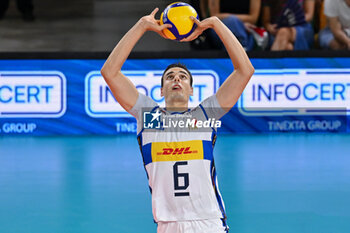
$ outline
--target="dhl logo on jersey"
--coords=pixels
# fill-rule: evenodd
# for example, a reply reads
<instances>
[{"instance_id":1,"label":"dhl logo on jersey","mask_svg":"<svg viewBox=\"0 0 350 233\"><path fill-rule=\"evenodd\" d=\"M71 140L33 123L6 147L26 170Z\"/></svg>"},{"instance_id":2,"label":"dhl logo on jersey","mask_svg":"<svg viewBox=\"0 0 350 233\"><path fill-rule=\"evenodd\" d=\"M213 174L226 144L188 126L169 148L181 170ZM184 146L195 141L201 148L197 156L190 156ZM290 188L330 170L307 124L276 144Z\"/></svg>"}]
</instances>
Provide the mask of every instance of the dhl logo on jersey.
<instances>
[{"instance_id":1,"label":"dhl logo on jersey","mask_svg":"<svg viewBox=\"0 0 350 233\"><path fill-rule=\"evenodd\" d=\"M197 153L197 151L191 151L190 148L192 147L183 147L181 148L174 148L176 149L170 148L163 148L163 152L158 152L157 155L175 155L188 154Z\"/></svg>"},{"instance_id":2,"label":"dhl logo on jersey","mask_svg":"<svg viewBox=\"0 0 350 233\"><path fill-rule=\"evenodd\" d=\"M203 153L203 144L201 140L192 140L194 141L176 142L156 142L152 143L152 162L168 161L172 161L193 160L200 160L204 158Z\"/></svg>"}]
</instances>

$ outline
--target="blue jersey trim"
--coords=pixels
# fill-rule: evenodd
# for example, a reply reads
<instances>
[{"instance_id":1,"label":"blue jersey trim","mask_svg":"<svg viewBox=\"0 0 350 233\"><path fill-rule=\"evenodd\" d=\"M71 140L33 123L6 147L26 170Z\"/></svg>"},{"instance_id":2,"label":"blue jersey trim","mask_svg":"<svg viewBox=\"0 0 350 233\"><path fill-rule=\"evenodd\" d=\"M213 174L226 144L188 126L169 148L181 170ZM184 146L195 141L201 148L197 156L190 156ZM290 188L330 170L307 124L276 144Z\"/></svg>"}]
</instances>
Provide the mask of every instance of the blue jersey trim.
<instances>
[{"instance_id":1,"label":"blue jersey trim","mask_svg":"<svg viewBox=\"0 0 350 233\"><path fill-rule=\"evenodd\" d=\"M213 159L213 151L212 142L210 141L204 141L203 139L202 143L203 141L203 153L204 159L212 161Z\"/></svg>"},{"instance_id":2,"label":"blue jersey trim","mask_svg":"<svg viewBox=\"0 0 350 233\"><path fill-rule=\"evenodd\" d=\"M227 233L229 232L229 228L226 222L226 219L221 219L222 221L223 227L225 227L224 231Z\"/></svg>"},{"instance_id":3,"label":"blue jersey trim","mask_svg":"<svg viewBox=\"0 0 350 233\"><path fill-rule=\"evenodd\" d=\"M203 113L206 118L207 121L209 119L206 112L203 107L202 104L199 104L199 106L202 110Z\"/></svg>"},{"instance_id":4,"label":"blue jersey trim","mask_svg":"<svg viewBox=\"0 0 350 233\"><path fill-rule=\"evenodd\" d=\"M199 104L200 109L201 108L204 115L207 121L209 118L205 110L204 111L204 106L203 108L202 104ZM216 130L212 127L210 128L214 131Z\"/></svg>"},{"instance_id":5,"label":"blue jersey trim","mask_svg":"<svg viewBox=\"0 0 350 233\"><path fill-rule=\"evenodd\" d=\"M142 147L142 151L144 162L145 167L148 164L152 162L152 158L151 151L152 144L150 143L147 144L143 146Z\"/></svg>"},{"instance_id":6,"label":"blue jersey trim","mask_svg":"<svg viewBox=\"0 0 350 233\"><path fill-rule=\"evenodd\" d=\"M211 163L211 174L212 178L213 186L218 203L220 209L223 216L223 218L225 221L227 217L226 216L225 208L224 208L221 195L219 194L218 187L216 182L217 178L215 166L214 159Z\"/></svg>"},{"instance_id":7,"label":"blue jersey trim","mask_svg":"<svg viewBox=\"0 0 350 233\"><path fill-rule=\"evenodd\" d=\"M216 142L217 134L215 130L212 131L211 140L212 144L212 148L214 148Z\"/></svg>"}]
</instances>

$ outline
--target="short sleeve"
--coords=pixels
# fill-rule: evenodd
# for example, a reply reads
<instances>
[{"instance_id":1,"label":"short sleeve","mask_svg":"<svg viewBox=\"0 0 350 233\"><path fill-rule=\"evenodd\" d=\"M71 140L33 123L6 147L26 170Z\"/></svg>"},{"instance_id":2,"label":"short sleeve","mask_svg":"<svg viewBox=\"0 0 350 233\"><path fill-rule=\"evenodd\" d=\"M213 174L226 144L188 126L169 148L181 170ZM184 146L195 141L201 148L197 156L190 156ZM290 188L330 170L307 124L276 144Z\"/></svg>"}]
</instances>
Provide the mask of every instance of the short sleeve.
<instances>
[{"instance_id":1,"label":"short sleeve","mask_svg":"<svg viewBox=\"0 0 350 233\"><path fill-rule=\"evenodd\" d=\"M136 118L137 122L138 120L139 122L142 117L142 109L145 108L152 108L158 105L156 102L149 97L141 93L139 93L138 98L135 105L133 107L130 111L130 115L131 114Z\"/></svg>"},{"instance_id":2,"label":"short sleeve","mask_svg":"<svg viewBox=\"0 0 350 233\"><path fill-rule=\"evenodd\" d=\"M206 99L200 104L208 118L213 118L218 120L219 119L224 116L227 112L221 107L216 97L216 95L212 95Z\"/></svg>"},{"instance_id":3,"label":"short sleeve","mask_svg":"<svg viewBox=\"0 0 350 233\"><path fill-rule=\"evenodd\" d=\"M339 16L339 14L337 8L339 5L339 1L337 0L325 0L324 5L324 14L329 17L335 17Z\"/></svg>"}]
</instances>

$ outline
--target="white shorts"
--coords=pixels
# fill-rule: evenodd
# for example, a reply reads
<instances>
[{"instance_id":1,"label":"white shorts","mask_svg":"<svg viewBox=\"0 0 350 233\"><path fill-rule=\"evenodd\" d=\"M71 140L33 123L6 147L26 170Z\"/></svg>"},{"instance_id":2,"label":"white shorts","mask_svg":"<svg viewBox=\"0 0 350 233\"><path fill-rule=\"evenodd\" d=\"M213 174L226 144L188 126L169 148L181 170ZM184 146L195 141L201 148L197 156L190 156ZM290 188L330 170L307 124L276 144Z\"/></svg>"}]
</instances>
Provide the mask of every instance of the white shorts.
<instances>
[{"instance_id":1,"label":"white shorts","mask_svg":"<svg viewBox=\"0 0 350 233\"><path fill-rule=\"evenodd\" d=\"M205 220L195 220L189 221L167 222L158 222L157 233L224 233L228 232L228 227L224 225L222 220L220 219L209 219Z\"/></svg>"}]
</instances>

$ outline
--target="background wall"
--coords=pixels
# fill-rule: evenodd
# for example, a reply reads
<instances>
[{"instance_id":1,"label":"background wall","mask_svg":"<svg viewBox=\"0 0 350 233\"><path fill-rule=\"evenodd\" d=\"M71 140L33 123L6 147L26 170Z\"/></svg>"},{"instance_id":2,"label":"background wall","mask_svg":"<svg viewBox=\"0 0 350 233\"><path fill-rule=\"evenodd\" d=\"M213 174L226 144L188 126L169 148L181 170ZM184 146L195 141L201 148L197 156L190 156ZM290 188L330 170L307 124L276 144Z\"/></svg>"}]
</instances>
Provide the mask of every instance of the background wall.
<instances>
[{"instance_id":1,"label":"background wall","mask_svg":"<svg viewBox=\"0 0 350 233\"><path fill-rule=\"evenodd\" d=\"M166 6L172 2L168 0L156 0L152 1L132 0L64 0L60 1L52 0L33 0L34 6L34 14L37 19L33 22L26 22L22 21L21 16L16 7L16 1L10 1L10 6L4 18L0 22L0 52L21 51L111 51L124 34L143 16L150 13L155 7L159 7L160 11L157 15L157 19L160 17L160 13ZM188 43L179 43L164 39L152 32L148 32L137 45L134 51L153 51L174 50L187 51L190 49Z\"/></svg>"}]
</instances>

